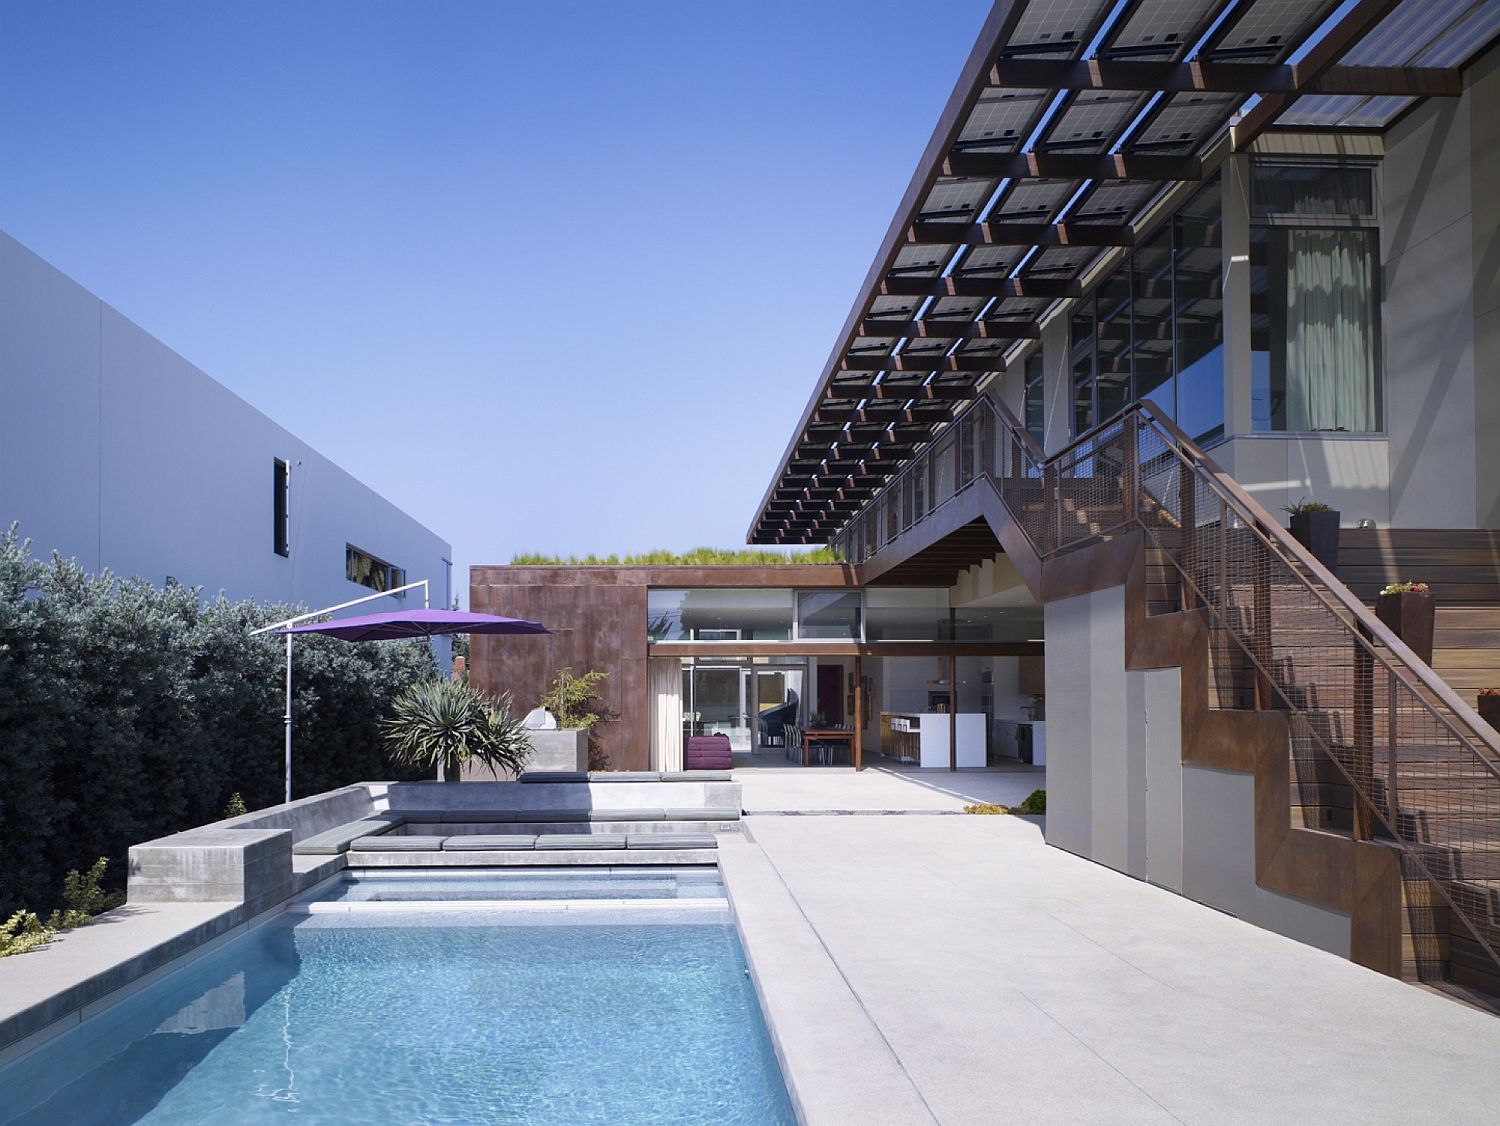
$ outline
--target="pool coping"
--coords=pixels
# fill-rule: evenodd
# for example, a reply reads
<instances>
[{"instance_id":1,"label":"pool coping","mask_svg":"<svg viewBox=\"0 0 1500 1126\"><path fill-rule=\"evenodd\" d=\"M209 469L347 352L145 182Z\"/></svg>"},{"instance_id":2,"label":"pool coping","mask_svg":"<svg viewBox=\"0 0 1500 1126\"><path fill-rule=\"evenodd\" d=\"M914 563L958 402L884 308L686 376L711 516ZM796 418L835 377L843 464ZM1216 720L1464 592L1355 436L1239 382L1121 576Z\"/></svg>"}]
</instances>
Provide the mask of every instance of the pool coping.
<instances>
[{"instance_id":1,"label":"pool coping","mask_svg":"<svg viewBox=\"0 0 1500 1126\"><path fill-rule=\"evenodd\" d=\"M720 843L720 874L757 998L796 1117L801 1126L840 1126L853 1121L865 1126L914 1126L938 1122L916 1085L838 967L790 891L759 846L745 837Z\"/></svg>"}]
</instances>

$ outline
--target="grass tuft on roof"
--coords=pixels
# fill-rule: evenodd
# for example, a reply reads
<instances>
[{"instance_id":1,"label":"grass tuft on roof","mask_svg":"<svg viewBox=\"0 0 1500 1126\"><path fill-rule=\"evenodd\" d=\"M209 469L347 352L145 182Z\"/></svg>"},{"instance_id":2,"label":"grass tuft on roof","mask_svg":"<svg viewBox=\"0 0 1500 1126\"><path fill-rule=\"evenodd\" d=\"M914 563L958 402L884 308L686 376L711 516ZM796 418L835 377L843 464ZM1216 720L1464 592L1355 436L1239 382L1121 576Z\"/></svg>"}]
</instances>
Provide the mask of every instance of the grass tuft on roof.
<instances>
[{"instance_id":1,"label":"grass tuft on roof","mask_svg":"<svg viewBox=\"0 0 1500 1126\"><path fill-rule=\"evenodd\" d=\"M685 552L658 550L621 556L616 554L600 555L595 554L562 556L537 553L518 553L511 558L511 565L522 566L764 566L794 564L839 564L845 562L841 553L830 547L787 552L765 549L746 548L726 549L699 547Z\"/></svg>"}]
</instances>

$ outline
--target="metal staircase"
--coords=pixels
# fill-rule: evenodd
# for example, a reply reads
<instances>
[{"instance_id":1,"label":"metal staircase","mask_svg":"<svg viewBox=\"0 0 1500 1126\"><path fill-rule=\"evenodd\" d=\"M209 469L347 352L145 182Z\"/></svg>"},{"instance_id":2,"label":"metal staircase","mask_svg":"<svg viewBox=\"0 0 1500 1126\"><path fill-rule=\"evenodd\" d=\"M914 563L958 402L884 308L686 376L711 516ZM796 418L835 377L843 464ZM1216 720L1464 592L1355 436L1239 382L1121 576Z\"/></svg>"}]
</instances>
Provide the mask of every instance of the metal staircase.
<instances>
[{"instance_id":1,"label":"metal staircase","mask_svg":"<svg viewBox=\"0 0 1500 1126\"><path fill-rule=\"evenodd\" d=\"M1202 610L1212 638L1211 665L1219 705L1281 711L1290 728L1294 811L1305 827L1391 842L1400 848L1414 906L1428 914L1446 908L1452 917L1454 978L1476 984L1500 984L1500 744L1490 727L1179 429L1147 402L1137 404L1048 458L1005 407L984 396L955 421L955 439L933 442L846 529L842 541L851 562L862 562L919 521L970 488L991 488L1039 563L1134 530L1144 533L1148 556L1148 608L1153 612Z\"/></svg>"}]
</instances>

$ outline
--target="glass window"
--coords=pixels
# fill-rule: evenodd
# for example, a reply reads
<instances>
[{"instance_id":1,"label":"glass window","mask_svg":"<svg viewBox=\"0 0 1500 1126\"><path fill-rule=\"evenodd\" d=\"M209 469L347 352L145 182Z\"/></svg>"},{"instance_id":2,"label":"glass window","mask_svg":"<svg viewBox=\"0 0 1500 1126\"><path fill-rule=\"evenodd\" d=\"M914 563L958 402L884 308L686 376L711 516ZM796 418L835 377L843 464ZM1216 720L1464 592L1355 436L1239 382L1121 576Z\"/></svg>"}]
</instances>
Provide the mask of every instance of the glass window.
<instances>
[{"instance_id":1,"label":"glass window","mask_svg":"<svg viewBox=\"0 0 1500 1126\"><path fill-rule=\"evenodd\" d=\"M1121 268L1108 277L1096 290L1097 350L1096 396L1094 406L1096 421L1103 422L1125 408L1131 401L1132 373L1131 284L1128 269Z\"/></svg>"},{"instance_id":2,"label":"glass window","mask_svg":"<svg viewBox=\"0 0 1500 1126\"><path fill-rule=\"evenodd\" d=\"M1098 421L1094 412L1094 326L1092 300L1084 300L1072 318L1071 327L1073 395L1074 401L1073 436L1077 436L1087 431Z\"/></svg>"},{"instance_id":3,"label":"glass window","mask_svg":"<svg viewBox=\"0 0 1500 1126\"><path fill-rule=\"evenodd\" d=\"M790 640L794 599L790 589L739 589L649 590L647 596L647 636L654 641L701 640Z\"/></svg>"},{"instance_id":4,"label":"glass window","mask_svg":"<svg viewBox=\"0 0 1500 1126\"><path fill-rule=\"evenodd\" d=\"M1337 217L1358 221L1372 219L1375 213L1373 168L1365 165L1317 165L1294 163L1279 163L1257 160L1252 168L1252 214L1258 218L1274 216L1295 217Z\"/></svg>"},{"instance_id":5,"label":"glass window","mask_svg":"<svg viewBox=\"0 0 1500 1126\"><path fill-rule=\"evenodd\" d=\"M346 579L376 591L389 591L407 584L404 569L396 567L352 545L346 545Z\"/></svg>"},{"instance_id":6,"label":"glass window","mask_svg":"<svg viewBox=\"0 0 1500 1126\"><path fill-rule=\"evenodd\" d=\"M949 612L948 591L943 588L896 588L872 587L865 590L866 622L866 641L920 640L933 641L945 639L949 633Z\"/></svg>"},{"instance_id":7,"label":"glass window","mask_svg":"<svg viewBox=\"0 0 1500 1126\"><path fill-rule=\"evenodd\" d=\"M859 640L861 636L861 594L857 591L804 591L797 594L798 639L824 639Z\"/></svg>"},{"instance_id":8,"label":"glass window","mask_svg":"<svg viewBox=\"0 0 1500 1126\"><path fill-rule=\"evenodd\" d=\"M289 490L290 468L289 463L282 459L273 459L273 549L276 554L285 557L289 556Z\"/></svg>"},{"instance_id":9,"label":"glass window","mask_svg":"<svg viewBox=\"0 0 1500 1126\"><path fill-rule=\"evenodd\" d=\"M1379 317L1376 233L1370 229L1255 225L1251 232L1252 376L1252 420L1256 430L1299 432L1375 432L1382 428L1379 370Z\"/></svg>"},{"instance_id":10,"label":"glass window","mask_svg":"<svg viewBox=\"0 0 1500 1126\"><path fill-rule=\"evenodd\" d=\"M1204 444L1222 437L1224 429L1223 389L1222 214L1219 185L1216 181L1196 194L1175 216L1176 252L1174 271L1174 324L1177 421L1189 436Z\"/></svg>"},{"instance_id":11,"label":"glass window","mask_svg":"<svg viewBox=\"0 0 1500 1126\"><path fill-rule=\"evenodd\" d=\"M1169 223L1134 251L1132 262L1134 399L1148 399L1170 418L1176 418L1176 391L1174 383L1172 313L1173 308L1172 245L1172 229Z\"/></svg>"},{"instance_id":12,"label":"glass window","mask_svg":"<svg viewBox=\"0 0 1500 1126\"><path fill-rule=\"evenodd\" d=\"M1045 448L1044 377L1044 361L1042 351L1039 345L1026 357L1024 371L1023 423L1026 429L1040 447Z\"/></svg>"}]
</instances>

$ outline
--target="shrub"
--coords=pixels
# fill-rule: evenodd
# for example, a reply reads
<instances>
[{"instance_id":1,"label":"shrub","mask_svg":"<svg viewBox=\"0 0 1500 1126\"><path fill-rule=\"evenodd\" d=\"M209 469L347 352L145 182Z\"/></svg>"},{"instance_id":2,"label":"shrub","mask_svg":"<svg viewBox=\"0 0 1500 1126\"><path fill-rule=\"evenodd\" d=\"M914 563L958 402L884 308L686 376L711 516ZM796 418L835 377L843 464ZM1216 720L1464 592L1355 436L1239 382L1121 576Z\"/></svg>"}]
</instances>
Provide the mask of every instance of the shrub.
<instances>
[{"instance_id":1,"label":"shrub","mask_svg":"<svg viewBox=\"0 0 1500 1126\"><path fill-rule=\"evenodd\" d=\"M237 791L232 794L223 811L222 819L227 820L245 815L248 811L242 795Z\"/></svg>"},{"instance_id":2,"label":"shrub","mask_svg":"<svg viewBox=\"0 0 1500 1126\"><path fill-rule=\"evenodd\" d=\"M784 551L749 548L723 549L701 547L685 552L658 550L621 556L617 554L599 555L594 554L562 556L534 553L518 553L512 557L511 566L665 566L678 565L701 566L767 566L783 564L838 564L846 561L836 548L824 547L801 551Z\"/></svg>"},{"instance_id":3,"label":"shrub","mask_svg":"<svg viewBox=\"0 0 1500 1126\"><path fill-rule=\"evenodd\" d=\"M66 873L106 856L120 888L129 845L215 820L235 791L251 809L282 801L284 647L276 635L249 636L251 628L291 617L298 608L205 598L198 589L89 575L74 561L35 559L13 525L0 540L0 740L0 918L9 918L23 903L40 912L61 906L57 893ZM327 638L305 637L294 648L295 794L306 795L365 779L415 777L391 770L384 758L377 725L401 688L434 674L429 647L421 641L351 644Z\"/></svg>"},{"instance_id":4,"label":"shrub","mask_svg":"<svg viewBox=\"0 0 1500 1126\"><path fill-rule=\"evenodd\" d=\"M55 932L44 925L35 913L17 909L0 928L0 957L19 954L43 945L50 941Z\"/></svg>"},{"instance_id":5,"label":"shrub","mask_svg":"<svg viewBox=\"0 0 1500 1126\"><path fill-rule=\"evenodd\" d=\"M1044 789L1034 790L1014 811L1025 814L1041 815L1046 813L1046 793Z\"/></svg>"},{"instance_id":6,"label":"shrub","mask_svg":"<svg viewBox=\"0 0 1500 1126\"><path fill-rule=\"evenodd\" d=\"M1428 584L1424 582L1399 581L1388 584L1380 590L1379 594L1383 596L1404 593L1426 593L1430 590Z\"/></svg>"}]
</instances>

